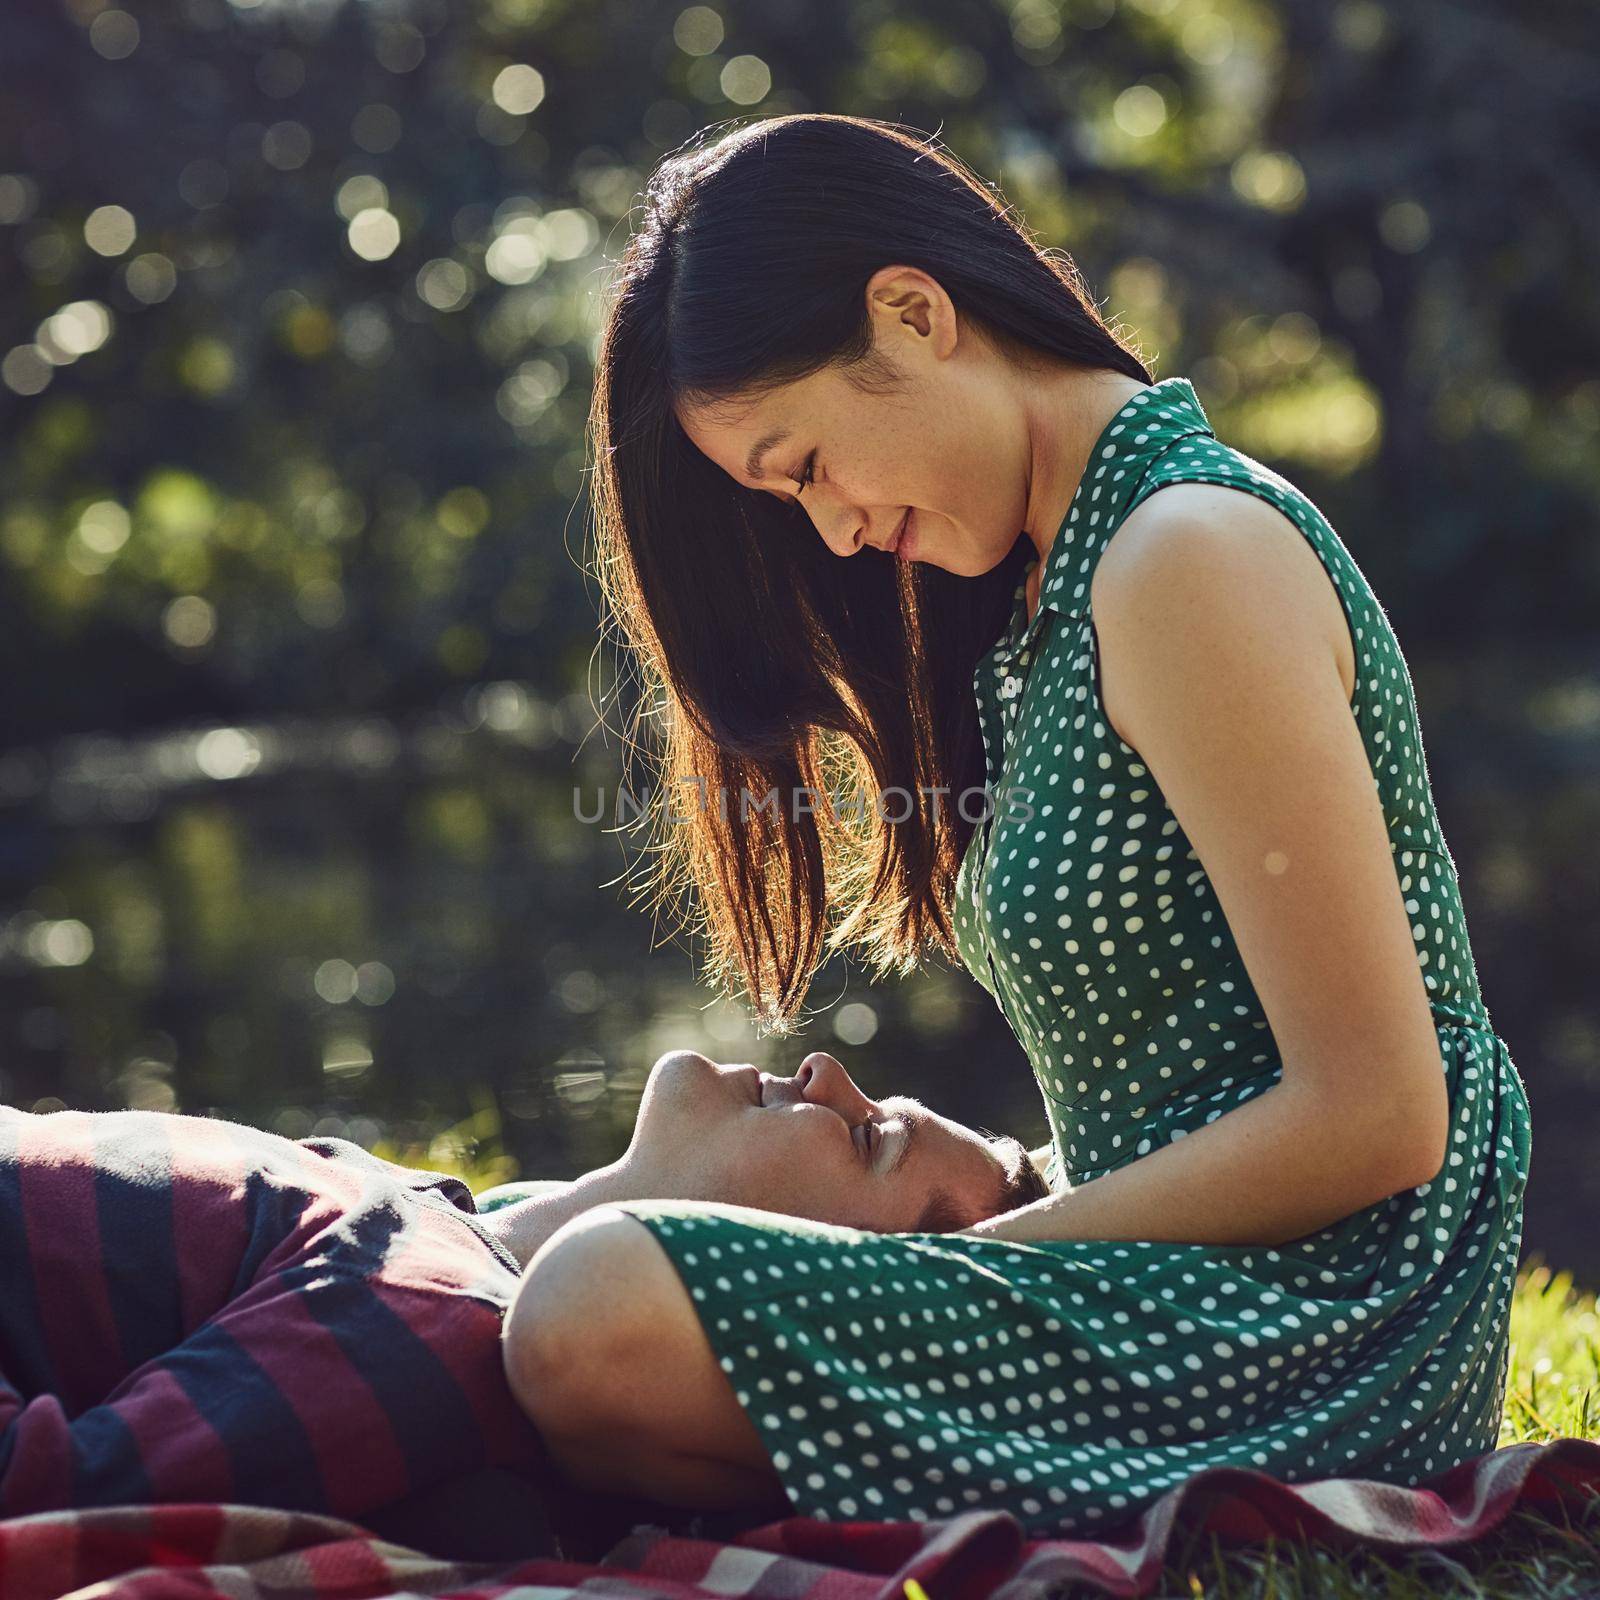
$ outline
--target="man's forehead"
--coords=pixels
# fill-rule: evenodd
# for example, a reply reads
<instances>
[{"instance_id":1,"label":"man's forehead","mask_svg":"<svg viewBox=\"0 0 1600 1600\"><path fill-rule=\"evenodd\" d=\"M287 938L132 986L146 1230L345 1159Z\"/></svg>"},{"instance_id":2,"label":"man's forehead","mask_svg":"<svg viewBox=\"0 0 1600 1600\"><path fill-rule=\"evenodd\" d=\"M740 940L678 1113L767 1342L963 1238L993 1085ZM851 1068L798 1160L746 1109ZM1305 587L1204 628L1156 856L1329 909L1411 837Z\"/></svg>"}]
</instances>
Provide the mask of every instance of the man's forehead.
<instances>
[{"instance_id":1,"label":"man's forehead","mask_svg":"<svg viewBox=\"0 0 1600 1600\"><path fill-rule=\"evenodd\" d=\"M951 1146L970 1147L975 1180L981 1163L985 1168L1004 1173L1006 1169L1006 1162L998 1150L996 1141L960 1123L949 1120L930 1110L916 1096L889 1096L879 1103L890 1109L899 1109L902 1102L910 1106L922 1129L937 1128L946 1140L944 1151L947 1157L952 1154Z\"/></svg>"},{"instance_id":2,"label":"man's forehead","mask_svg":"<svg viewBox=\"0 0 1600 1600\"><path fill-rule=\"evenodd\" d=\"M936 1127L949 1140L972 1145L981 1149L991 1149L991 1142L961 1124L952 1122L931 1110L917 1096L906 1094L884 1096L878 1103L890 1112L905 1112L916 1121L919 1128Z\"/></svg>"}]
</instances>

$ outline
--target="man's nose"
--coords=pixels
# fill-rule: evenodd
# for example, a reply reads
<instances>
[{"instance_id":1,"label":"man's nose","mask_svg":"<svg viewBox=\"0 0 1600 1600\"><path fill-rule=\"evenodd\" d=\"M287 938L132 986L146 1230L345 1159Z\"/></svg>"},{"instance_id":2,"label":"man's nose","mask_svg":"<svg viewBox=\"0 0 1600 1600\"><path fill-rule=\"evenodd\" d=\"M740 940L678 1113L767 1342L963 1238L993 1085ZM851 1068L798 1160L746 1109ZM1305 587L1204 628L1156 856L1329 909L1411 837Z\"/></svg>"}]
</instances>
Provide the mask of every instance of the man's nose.
<instances>
[{"instance_id":1,"label":"man's nose","mask_svg":"<svg viewBox=\"0 0 1600 1600\"><path fill-rule=\"evenodd\" d=\"M865 1098L838 1059L825 1052L813 1052L803 1060L796 1074L802 1096L809 1100L819 1100L856 1111L865 1104Z\"/></svg>"},{"instance_id":2,"label":"man's nose","mask_svg":"<svg viewBox=\"0 0 1600 1600\"><path fill-rule=\"evenodd\" d=\"M810 1079L831 1072L843 1072L842 1064L836 1058L825 1052L815 1051L803 1059L797 1071L797 1077L804 1088Z\"/></svg>"}]
</instances>

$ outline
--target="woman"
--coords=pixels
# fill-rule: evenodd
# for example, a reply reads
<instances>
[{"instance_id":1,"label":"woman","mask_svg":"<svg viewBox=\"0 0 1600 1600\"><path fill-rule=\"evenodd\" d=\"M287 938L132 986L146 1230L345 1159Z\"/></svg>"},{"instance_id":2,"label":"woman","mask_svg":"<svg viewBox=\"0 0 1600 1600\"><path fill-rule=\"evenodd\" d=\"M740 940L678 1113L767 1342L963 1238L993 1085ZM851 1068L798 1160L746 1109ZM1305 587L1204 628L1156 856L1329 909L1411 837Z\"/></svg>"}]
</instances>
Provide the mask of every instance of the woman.
<instances>
[{"instance_id":1,"label":"woman","mask_svg":"<svg viewBox=\"0 0 1600 1600\"><path fill-rule=\"evenodd\" d=\"M714 958L781 1027L799 1006L829 912L841 916L832 940L904 970L927 948L953 951L992 995L1029 1054L1051 1124L1050 1196L940 1239L794 1221L776 1231L719 1208L657 1201L597 1209L546 1243L518 1297L520 1382L568 1474L692 1505L781 1507L820 1518L923 1519L999 1505L1038 1535L1108 1528L1205 1466L1232 1464L1293 1482L1341 1474L1412 1485L1497 1444L1531 1130L1523 1085L1480 995L1453 864L1432 801L1410 677L1381 605L1319 509L1286 479L1219 440L1186 379L1158 381L1099 316L1069 260L1037 246L988 189L949 156L891 126L841 116L765 120L664 164L652 180L603 333L594 405L601 569L610 603L658 698L669 779L713 783L724 802L674 817L666 859L697 888ZM779 817L725 798L814 786L852 760L894 801L863 825L798 806ZM974 820L966 795L986 786L1005 800Z\"/></svg>"}]
</instances>

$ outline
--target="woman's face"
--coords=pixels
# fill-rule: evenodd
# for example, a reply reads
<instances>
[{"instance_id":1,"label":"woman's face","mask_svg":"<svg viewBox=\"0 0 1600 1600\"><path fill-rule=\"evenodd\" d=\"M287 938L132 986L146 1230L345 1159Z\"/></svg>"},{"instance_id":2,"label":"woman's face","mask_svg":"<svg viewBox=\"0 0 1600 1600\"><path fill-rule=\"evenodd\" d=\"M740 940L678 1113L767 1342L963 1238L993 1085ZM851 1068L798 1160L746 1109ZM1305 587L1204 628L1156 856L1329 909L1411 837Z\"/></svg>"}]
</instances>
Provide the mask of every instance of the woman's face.
<instances>
[{"instance_id":1,"label":"woman's face","mask_svg":"<svg viewBox=\"0 0 1600 1600\"><path fill-rule=\"evenodd\" d=\"M991 1215L1008 1169L992 1142L974 1130L934 1114L912 1097L867 1098L837 1059L823 1051L810 1054L792 1077L781 1078L747 1065L721 1065L692 1050L671 1051L654 1062L639 1108L632 1145L623 1160L643 1174L645 1189L678 1198L715 1200L881 1232L911 1231L936 1189L945 1189L972 1221Z\"/></svg>"},{"instance_id":2,"label":"woman's face","mask_svg":"<svg viewBox=\"0 0 1600 1600\"><path fill-rule=\"evenodd\" d=\"M1027 521L1031 466L1027 416L1014 372L956 316L953 304L935 280L914 268L888 267L876 273L866 289L877 353L894 366L904 380L897 394L860 393L832 366L722 413L678 409L679 422L697 448L743 486L800 504L829 548L841 557L893 545L905 514L911 514L899 553L971 577L990 570L1008 554Z\"/></svg>"}]
</instances>

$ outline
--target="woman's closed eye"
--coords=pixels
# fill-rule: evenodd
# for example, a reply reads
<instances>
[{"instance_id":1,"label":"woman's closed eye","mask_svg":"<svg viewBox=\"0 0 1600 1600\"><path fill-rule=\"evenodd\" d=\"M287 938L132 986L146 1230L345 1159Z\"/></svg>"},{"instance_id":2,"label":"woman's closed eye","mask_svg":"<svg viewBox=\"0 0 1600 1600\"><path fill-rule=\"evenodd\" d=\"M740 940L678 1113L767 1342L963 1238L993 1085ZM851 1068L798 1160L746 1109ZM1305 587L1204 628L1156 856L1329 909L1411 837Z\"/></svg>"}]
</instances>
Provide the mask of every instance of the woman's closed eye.
<instances>
[{"instance_id":1,"label":"woman's closed eye","mask_svg":"<svg viewBox=\"0 0 1600 1600\"><path fill-rule=\"evenodd\" d=\"M815 481L815 474L816 452L812 451L803 465L801 473L795 480L800 487L797 491L797 496L803 492L804 487Z\"/></svg>"}]
</instances>

